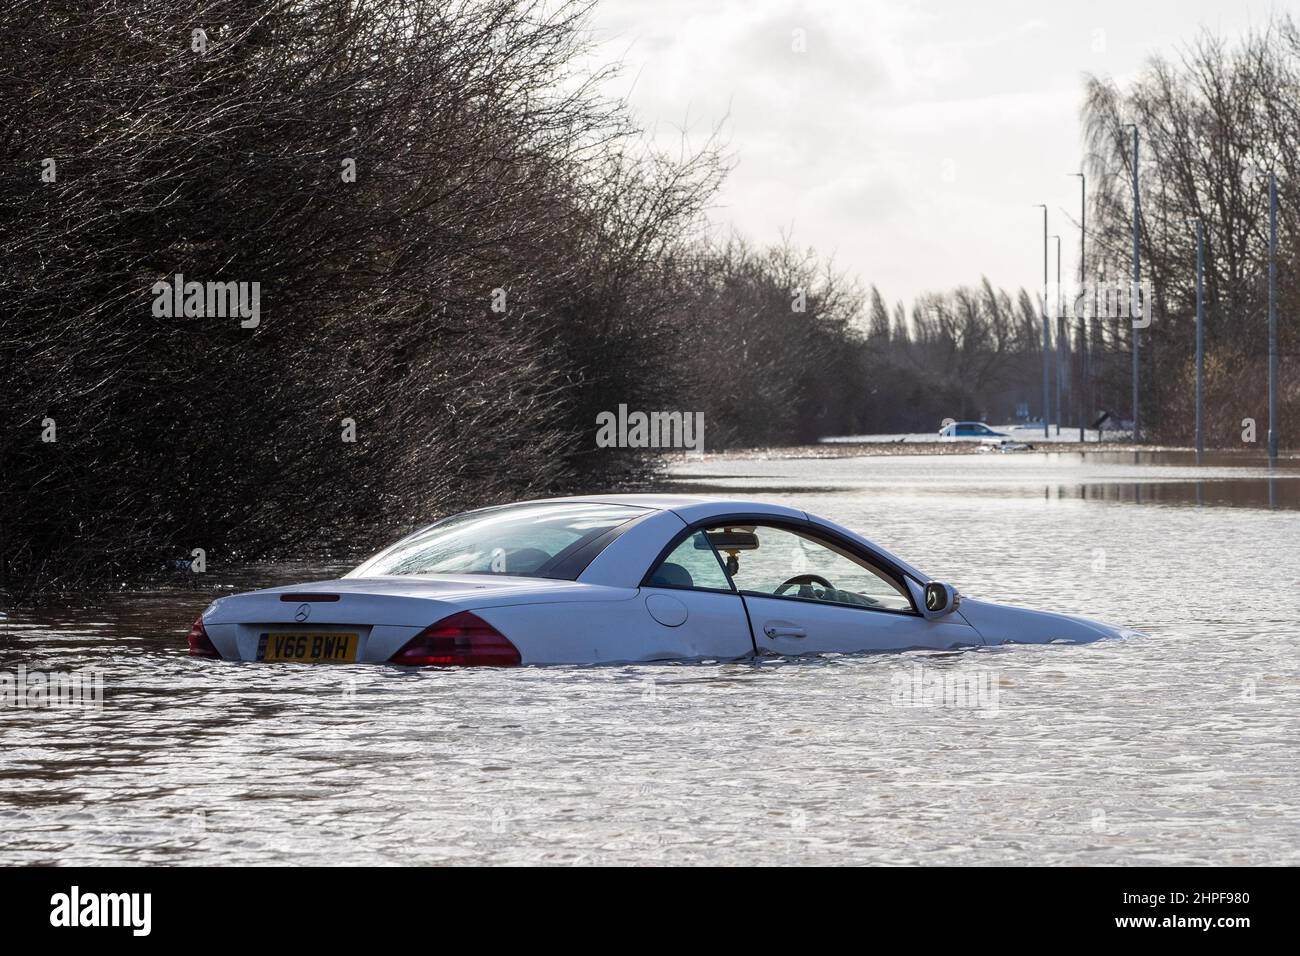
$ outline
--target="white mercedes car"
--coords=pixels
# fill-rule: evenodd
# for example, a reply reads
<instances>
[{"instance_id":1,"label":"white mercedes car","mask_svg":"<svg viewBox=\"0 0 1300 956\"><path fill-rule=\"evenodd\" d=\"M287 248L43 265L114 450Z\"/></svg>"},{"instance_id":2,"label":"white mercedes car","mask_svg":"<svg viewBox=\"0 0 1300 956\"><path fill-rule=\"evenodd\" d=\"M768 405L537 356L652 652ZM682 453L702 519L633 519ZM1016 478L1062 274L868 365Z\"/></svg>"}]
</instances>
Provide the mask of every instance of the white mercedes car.
<instances>
[{"instance_id":1,"label":"white mercedes car","mask_svg":"<svg viewBox=\"0 0 1300 956\"><path fill-rule=\"evenodd\" d=\"M794 508L756 502L669 495L622 495L542 500L476 510L440 520L391 546L338 580L267 589L217 599L194 623L188 637L190 655L230 660L303 663L370 662L414 666L501 666L665 661L971 647L1009 643L1084 642L1131 632L1082 618L972 601L848 529Z\"/></svg>"},{"instance_id":2,"label":"white mercedes car","mask_svg":"<svg viewBox=\"0 0 1300 956\"><path fill-rule=\"evenodd\" d=\"M982 422L959 422L953 421L945 424L938 433L940 438L947 439L959 439L984 441L1005 439L1009 437L1007 433L994 430Z\"/></svg>"}]
</instances>

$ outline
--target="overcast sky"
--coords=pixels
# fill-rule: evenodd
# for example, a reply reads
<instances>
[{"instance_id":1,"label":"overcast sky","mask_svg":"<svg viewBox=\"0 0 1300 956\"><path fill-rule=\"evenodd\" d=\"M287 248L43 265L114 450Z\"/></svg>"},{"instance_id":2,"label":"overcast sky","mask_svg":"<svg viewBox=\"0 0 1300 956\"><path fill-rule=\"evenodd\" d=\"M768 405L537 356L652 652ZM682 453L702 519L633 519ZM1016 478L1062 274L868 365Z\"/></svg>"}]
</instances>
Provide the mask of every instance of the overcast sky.
<instances>
[{"instance_id":1,"label":"overcast sky","mask_svg":"<svg viewBox=\"0 0 1300 956\"><path fill-rule=\"evenodd\" d=\"M1266 23L1272 11L1300 12L1300 0L1096 0L1090 3L936 0L603 0L594 19L602 57L625 61L624 73L609 89L629 100L637 117L667 144L676 144L683 127L700 140L720 121L738 162L711 217L721 228L731 224L755 241L774 242L786 228L797 242L834 256L840 268L880 287L887 300L910 300L920 292L976 283L984 273L999 287L1037 289L1041 283L1041 213L1032 204L1049 203L1052 232L1064 235L1063 277L1077 270L1079 183L1065 174L1080 167L1079 110L1085 73L1132 78L1153 53L1172 55L1203 26L1231 37ZM801 35L806 52L794 50Z\"/></svg>"}]
</instances>

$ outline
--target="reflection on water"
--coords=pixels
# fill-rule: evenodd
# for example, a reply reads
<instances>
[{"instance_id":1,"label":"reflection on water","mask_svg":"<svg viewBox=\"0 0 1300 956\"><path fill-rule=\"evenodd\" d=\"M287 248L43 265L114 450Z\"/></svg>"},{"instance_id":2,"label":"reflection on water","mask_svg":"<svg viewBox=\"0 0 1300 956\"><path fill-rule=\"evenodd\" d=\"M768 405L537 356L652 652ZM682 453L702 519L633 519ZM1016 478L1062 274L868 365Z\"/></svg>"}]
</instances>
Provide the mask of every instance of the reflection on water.
<instances>
[{"instance_id":1,"label":"reflection on water","mask_svg":"<svg viewBox=\"0 0 1300 956\"><path fill-rule=\"evenodd\" d=\"M970 595L1081 614L1145 630L1148 638L1090 644L729 664L404 672L382 667L223 664L186 658L183 635L194 615L215 593L338 573L336 566L212 570L203 590L164 589L56 611L14 613L0 629L0 671L102 668L103 709L0 709L0 845L10 863L377 863L761 863L1300 863L1300 669L1294 649L1300 612L1300 514L1259 505L1268 476L1217 465L1081 460L1062 455L764 462L707 460L681 467L682 480L788 489L765 497L811 509L857 529ZM1294 502L1292 478L1275 478L1278 497ZM1179 507L1197 487L1204 507Z\"/></svg>"},{"instance_id":2,"label":"reflection on water","mask_svg":"<svg viewBox=\"0 0 1300 956\"><path fill-rule=\"evenodd\" d=\"M1044 454L996 454L833 457L814 460L734 458L686 459L671 471L674 490L713 494L764 494L769 492L854 490L860 494L967 495L995 497L1034 497L1156 504L1300 509L1300 458L1281 459L1274 468L1256 456L1207 454L1198 466L1194 452L1055 452Z\"/></svg>"}]
</instances>

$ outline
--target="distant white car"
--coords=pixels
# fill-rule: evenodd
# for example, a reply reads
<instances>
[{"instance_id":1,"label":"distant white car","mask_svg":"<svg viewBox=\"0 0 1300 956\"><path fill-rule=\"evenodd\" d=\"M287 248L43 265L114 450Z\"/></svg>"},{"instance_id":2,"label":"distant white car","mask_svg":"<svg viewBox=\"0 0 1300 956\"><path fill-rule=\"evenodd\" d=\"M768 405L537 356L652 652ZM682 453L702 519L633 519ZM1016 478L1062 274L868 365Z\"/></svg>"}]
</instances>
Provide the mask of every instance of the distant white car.
<instances>
[{"instance_id":1,"label":"distant white car","mask_svg":"<svg viewBox=\"0 0 1300 956\"><path fill-rule=\"evenodd\" d=\"M1010 437L1007 433L995 431L982 422L948 422L939 432L939 437L950 439L964 439L975 440L998 439Z\"/></svg>"},{"instance_id":2,"label":"distant white car","mask_svg":"<svg viewBox=\"0 0 1300 956\"><path fill-rule=\"evenodd\" d=\"M357 662L449 666L636 662L968 647L1008 643L1079 642L1124 635L1120 629L1081 618L1002 606L968 599L846 528L797 509L755 502L666 495L550 499L476 510L444 519L402 539L338 580L267 589L218 599L203 612L188 634L191 655L229 660L308 663Z\"/></svg>"}]
</instances>

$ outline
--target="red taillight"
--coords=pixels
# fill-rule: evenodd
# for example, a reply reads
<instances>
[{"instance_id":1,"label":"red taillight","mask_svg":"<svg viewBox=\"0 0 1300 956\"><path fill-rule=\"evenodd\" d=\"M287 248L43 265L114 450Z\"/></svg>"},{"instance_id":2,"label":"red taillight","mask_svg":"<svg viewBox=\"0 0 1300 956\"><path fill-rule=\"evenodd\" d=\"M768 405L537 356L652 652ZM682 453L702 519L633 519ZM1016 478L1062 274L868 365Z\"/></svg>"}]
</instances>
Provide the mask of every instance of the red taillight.
<instances>
[{"instance_id":1,"label":"red taillight","mask_svg":"<svg viewBox=\"0 0 1300 956\"><path fill-rule=\"evenodd\" d=\"M207 634L203 624L202 616L200 615L193 624L187 636L190 656L213 658L221 658L220 654Z\"/></svg>"},{"instance_id":2,"label":"red taillight","mask_svg":"<svg viewBox=\"0 0 1300 956\"><path fill-rule=\"evenodd\" d=\"M460 612L435 623L412 639L388 660L392 663L413 666L518 666L522 663L519 651L507 638L482 619L469 612Z\"/></svg>"}]
</instances>

